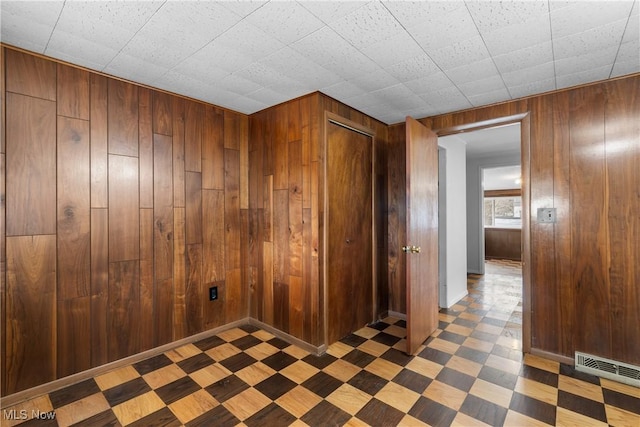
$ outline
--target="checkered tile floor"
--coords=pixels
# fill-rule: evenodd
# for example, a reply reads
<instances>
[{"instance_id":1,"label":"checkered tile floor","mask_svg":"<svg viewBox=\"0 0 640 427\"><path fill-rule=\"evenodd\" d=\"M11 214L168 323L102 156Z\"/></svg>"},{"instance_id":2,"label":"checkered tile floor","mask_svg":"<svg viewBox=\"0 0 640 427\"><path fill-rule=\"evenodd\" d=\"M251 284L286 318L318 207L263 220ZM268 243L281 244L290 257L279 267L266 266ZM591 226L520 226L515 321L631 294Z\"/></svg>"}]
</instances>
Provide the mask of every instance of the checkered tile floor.
<instances>
[{"instance_id":1,"label":"checkered tile floor","mask_svg":"<svg viewBox=\"0 0 640 427\"><path fill-rule=\"evenodd\" d=\"M407 426L490 425L526 426L545 425L590 426L640 426L640 389L576 372L572 367L521 353L521 281L518 264L490 262L485 276L468 276L469 295L451 308L441 311L439 329L425 343L414 358L404 354L405 321L389 318L364 328L330 346L325 356L316 357L253 326L243 326L83 382L4 410L55 412L55 421L29 420L20 425L139 426L223 426L228 425L267 426L305 425L316 426L338 425ZM2 426L16 425L19 421L3 419Z\"/></svg>"}]
</instances>

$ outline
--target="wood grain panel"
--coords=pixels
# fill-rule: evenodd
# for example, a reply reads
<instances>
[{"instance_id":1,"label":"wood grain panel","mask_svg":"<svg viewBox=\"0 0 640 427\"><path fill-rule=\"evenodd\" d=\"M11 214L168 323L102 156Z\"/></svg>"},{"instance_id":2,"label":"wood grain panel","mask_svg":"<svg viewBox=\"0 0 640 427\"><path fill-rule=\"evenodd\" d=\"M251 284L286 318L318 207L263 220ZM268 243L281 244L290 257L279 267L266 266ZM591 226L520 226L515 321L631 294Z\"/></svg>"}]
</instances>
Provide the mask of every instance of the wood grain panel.
<instances>
[{"instance_id":1,"label":"wood grain panel","mask_svg":"<svg viewBox=\"0 0 640 427\"><path fill-rule=\"evenodd\" d=\"M7 200L6 207L7 235L55 234L56 230L56 187L56 106L54 102L8 93L7 98L6 158L7 166L6 172Z\"/></svg>"},{"instance_id":2,"label":"wood grain panel","mask_svg":"<svg viewBox=\"0 0 640 427\"><path fill-rule=\"evenodd\" d=\"M57 64L57 114L63 116L80 119L89 120L90 116L90 75L88 71L73 67L61 64Z\"/></svg>"},{"instance_id":3,"label":"wood grain panel","mask_svg":"<svg viewBox=\"0 0 640 427\"><path fill-rule=\"evenodd\" d=\"M154 199L154 176L153 178L154 158L153 123L152 100L152 91L146 88L140 88L138 97L139 103L139 117L138 121L139 125L138 135L139 153L140 181L139 185L140 189L140 208L153 208Z\"/></svg>"},{"instance_id":4,"label":"wood grain panel","mask_svg":"<svg viewBox=\"0 0 640 427\"><path fill-rule=\"evenodd\" d=\"M84 296L82 297L64 300L58 300L56 317L57 327L57 333L56 337L57 343L56 357L57 361L57 368L56 377L60 378L89 369L91 365L91 296Z\"/></svg>"},{"instance_id":5,"label":"wood grain panel","mask_svg":"<svg viewBox=\"0 0 640 427\"><path fill-rule=\"evenodd\" d=\"M263 131L263 151L262 149L263 157L263 172L264 176L274 175L274 141L275 123L276 117L275 108L272 108L265 111L263 117L264 122Z\"/></svg>"},{"instance_id":6,"label":"wood grain panel","mask_svg":"<svg viewBox=\"0 0 640 427\"><path fill-rule=\"evenodd\" d=\"M224 146L225 149L229 149L240 150L240 128L241 116L237 113L227 110L223 111L223 124Z\"/></svg>"},{"instance_id":7,"label":"wood grain panel","mask_svg":"<svg viewBox=\"0 0 640 427\"><path fill-rule=\"evenodd\" d=\"M305 97L300 100L301 120L300 127L301 125L301 151L302 189L303 208L307 209L311 208L311 193L310 189L311 181L311 153L312 127L311 122L315 120L310 114L310 107L311 97Z\"/></svg>"},{"instance_id":8,"label":"wood grain panel","mask_svg":"<svg viewBox=\"0 0 640 427\"><path fill-rule=\"evenodd\" d=\"M108 209L91 209L91 230L90 234L91 244L91 316L90 320L91 330L91 367L99 366L108 362L107 321L107 309L109 285L108 232Z\"/></svg>"},{"instance_id":9,"label":"wood grain panel","mask_svg":"<svg viewBox=\"0 0 640 427\"><path fill-rule=\"evenodd\" d=\"M88 121L62 117L58 117L57 152L57 235L58 267L57 296L59 300L81 297L90 295L90 183L90 134ZM87 300L85 309L89 312L89 300Z\"/></svg>"},{"instance_id":10,"label":"wood grain panel","mask_svg":"<svg viewBox=\"0 0 640 427\"><path fill-rule=\"evenodd\" d=\"M7 285L6 306L7 326L5 347L6 355L6 391L11 394L55 379L57 366L56 357L56 240L54 235L39 235L35 236L7 237L6 241L7 269Z\"/></svg>"},{"instance_id":11,"label":"wood grain panel","mask_svg":"<svg viewBox=\"0 0 640 427\"><path fill-rule=\"evenodd\" d=\"M185 100L178 98L173 98L173 135L172 139L173 143L173 183L174 207L186 207L185 197L186 199L185 190Z\"/></svg>"},{"instance_id":12,"label":"wood grain panel","mask_svg":"<svg viewBox=\"0 0 640 427\"><path fill-rule=\"evenodd\" d=\"M249 140L248 142L249 134L249 124L247 115L240 118L240 174L240 209L249 209Z\"/></svg>"},{"instance_id":13,"label":"wood grain panel","mask_svg":"<svg viewBox=\"0 0 640 427\"><path fill-rule=\"evenodd\" d=\"M155 284L154 324L155 332L156 346L166 344L172 341L174 335L173 330L175 324L174 313L174 303L175 293L173 279L168 277L167 279L156 279Z\"/></svg>"},{"instance_id":14,"label":"wood grain panel","mask_svg":"<svg viewBox=\"0 0 640 427\"><path fill-rule=\"evenodd\" d=\"M108 121L107 117L108 113L108 82L106 77L95 74L91 74L90 79L90 135L91 157L91 208L108 208L108 168Z\"/></svg>"},{"instance_id":15,"label":"wood grain panel","mask_svg":"<svg viewBox=\"0 0 640 427\"><path fill-rule=\"evenodd\" d=\"M289 302L288 300L289 316L288 322L289 328L289 333L294 336L299 337L303 337L304 321L305 291L303 285L303 278L298 276L291 275L289 278Z\"/></svg>"},{"instance_id":16,"label":"wood grain panel","mask_svg":"<svg viewBox=\"0 0 640 427\"><path fill-rule=\"evenodd\" d=\"M172 138L164 135L154 134L154 253L154 259L156 286L158 280L168 279L172 277L173 253L173 212L172 153Z\"/></svg>"},{"instance_id":17,"label":"wood grain panel","mask_svg":"<svg viewBox=\"0 0 640 427\"><path fill-rule=\"evenodd\" d=\"M264 183L263 193L264 197L263 206L264 206L263 213L263 223L264 227L263 229L264 241L273 241L274 202L273 197L273 175L269 175L264 177L263 183Z\"/></svg>"},{"instance_id":18,"label":"wood grain panel","mask_svg":"<svg viewBox=\"0 0 640 427\"><path fill-rule=\"evenodd\" d=\"M227 322L225 316L226 297L225 280L216 281L205 284L205 288L208 293L208 288L212 286L216 286L218 290L218 299L214 301L204 301L203 313L204 329L209 329L223 325Z\"/></svg>"},{"instance_id":19,"label":"wood grain panel","mask_svg":"<svg viewBox=\"0 0 640 427\"><path fill-rule=\"evenodd\" d=\"M202 194L203 214L203 279L204 283L224 281L225 277L225 249L223 243L225 238L224 215L224 192L216 190L203 190Z\"/></svg>"},{"instance_id":20,"label":"wood grain panel","mask_svg":"<svg viewBox=\"0 0 640 427\"><path fill-rule=\"evenodd\" d=\"M640 269L637 262L629 262L640 259L640 177L637 166L640 162L640 85L631 85L623 81L616 81L606 84L607 102L605 108L605 145L608 199L608 226L610 254L610 261L608 273L611 287L609 321L612 326L612 344L614 357L636 365L640 364L640 340L638 340L638 325L640 325Z\"/></svg>"},{"instance_id":21,"label":"wood grain panel","mask_svg":"<svg viewBox=\"0 0 640 427\"><path fill-rule=\"evenodd\" d=\"M273 284L273 325L278 329L286 333L290 333L289 320L289 283L275 282Z\"/></svg>"},{"instance_id":22,"label":"wood grain panel","mask_svg":"<svg viewBox=\"0 0 640 427\"><path fill-rule=\"evenodd\" d=\"M202 221L203 215L201 175L200 173L192 172L185 172L186 181L186 244L190 245L191 244L202 243L203 232L202 234Z\"/></svg>"},{"instance_id":23,"label":"wood grain panel","mask_svg":"<svg viewBox=\"0 0 640 427\"><path fill-rule=\"evenodd\" d=\"M282 104L275 108L276 121L274 125L273 154L273 178L274 190L283 190L288 189L288 150L289 146L288 133L288 117L287 104Z\"/></svg>"},{"instance_id":24,"label":"wood grain panel","mask_svg":"<svg viewBox=\"0 0 640 427\"><path fill-rule=\"evenodd\" d=\"M286 121L288 124L288 128L286 141L290 142L302 140L302 135L303 129L302 120L301 99L295 99L291 101L286 103L287 114Z\"/></svg>"},{"instance_id":25,"label":"wood grain panel","mask_svg":"<svg viewBox=\"0 0 640 427\"><path fill-rule=\"evenodd\" d=\"M246 317L246 311L242 305L243 299L243 295L241 295L247 291L242 287L241 276L241 270L239 269L226 270L225 289L225 299L224 303L225 317L225 323L227 323Z\"/></svg>"},{"instance_id":26,"label":"wood grain panel","mask_svg":"<svg viewBox=\"0 0 640 427\"><path fill-rule=\"evenodd\" d=\"M274 279L273 260L273 242L263 242L263 268L262 272L263 276L263 301L262 299L264 322L270 325L274 325L274 301L273 297L274 293L274 284L273 277Z\"/></svg>"},{"instance_id":27,"label":"wood grain panel","mask_svg":"<svg viewBox=\"0 0 640 427\"><path fill-rule=\"evenodd\" d=\"M217 108L209 106L205 108L205 119L202 146L202 184L204 189L223 190L225 178L224 175L224 123L223 111Z\"/></svg>"},{"instance_id":28,"label":"wood grain panel","mask_svg":"<svg viewBox=\"0 0 640 427\"><path fill-rule=\"evenodd\" d=\"M140 351L139 286L140 276L138 259L118 262L110 262L109 271L108 318L107 322L108 332L108 357L109 361L117 360Z\"/></svg>"},{"instance_id":29,"label":"wood grain panel","mask_svg":"<svg viewBox=\"0 0 640 427\"><path fill-rule=\"evenodd\" d=\"M241 266L240 271L241 275L240 280L240 300L238 318L242 318L250 316L250 295L253 291L254 287L255 271L249 264L249 260L251 248L251 237L250 226L251 218L248 209L240 209L240 255Z\"/></svg>"},{"instance_id":30,"label":"wood grain panel","mask_svg":"<svg viewBox=\"0 0 640 427\"><path fill-rule=\"evenodd\" d=\"M6 51L4 47L0 46L0 70L2 74L0 78L0 129L3 129L0 132L0 153L6 153L6 132L4 131L6 128L6 95L7 97L6 88L6 69L5 65ZM4 378L0 378L1 390L4 391ZM4 334L4 327L3 330L0 334ZM3 368L1 372L5 372ZM2 366L4 366L3 362Z\"/></svg>"},{"instance_id":31,"label":"wood grain panel","mask_svg":"<svg viewBox=\"0 0 640 427\"><path fill-rule=\"evenodd\" d=\"M5 49L6 83L6 91L11 92L52 101L56 101L56 63L31 55L9 49ZM11 109L7 107L7 113Z\"/></svg>"},{"instance_id":32,"label":"wood grain panel","mask_svg":"<svg viewBox=\"0 0 640 427\"><path fill-rule=\"evenodd\" d=\"M302 239L303 223L303 193L304 191L302 179L302 145L300 140L289 142L288 157L289 162L288 169L289 175L288 179L289 187L288 207L289 225L289 272L290 276L295 276L302 277L302 271L303 243Z\"/></svg>"},{"instance_id":33,"label":"wood grain panel","mask_svg":"<svg viewBox=\"0 0 640 427\"><path fill-rule=\"evenodd\" d=\"M110 154L117 154L125 156L138 156L138 87L129 83L113 79L108 79L108 150Z\"/></svg>"},{"instance_id":34,"label":"wood grain panel","mask_svg":"<svg viewBox=\"0 0 640 427\"><path fill-rule=\"evenodd\" d=\"M288 190L273 190L273 204L274 208L273 223L273 240L274 244L273 251L274 261L273 265L274 271L274 282L282 284L288 283L290 266L289 235L289 217L288 212L289 208L288 197Z\"/></svg>"},{"instance_id":35,"label":"wood grain panel","mask_svg":"<svg viewBox=\"0 0 640 427\"><path fill-rule=\"evenodd\" d=\"M187 336L186 299L186 232L185 228L186 220L186 215L185 208L174 208L174 224L173 229L174 241L173 264L173 282L174 298L173 321L173 335L172 340L177 340Z\"/></svg>"},{"instance_id":36,"label":"wood grain panel","mask_svg":"<svg viewBox=\"0 0 640 427\"><path fill-rule=\"evenodd\" d=\"M264 178L263 171L263 134L264 124L260 121L251 116L249 144L250 145L249 158L249 168L248 172L249 182L249 209L262 209L263 205L263 182Z\"/></svg>"},{"instance_id":37,"label":"wood grain panel","mask_svg":"<svg viewBox=\"0 0 640 427\"><path fill-rule=\"evenodd\" d=\"M576 297L581 310L576 310L576 324L589 333L576 335L575 343L576 350L584 351L588 349L601 356L611 357L611 326L608 313L610 308L609 302L610 284L607 272L607 259L601 255L607 252L607 217L608 201L605 196L605 154L604 131L604 106L602 89L598 87L580 89L572 92L570 98L571 115L569 124L571 139L571 176L581 178L571 180L572 229L572 281L578 286Z\"/></svg>"},{"instance_id":38,"label":"wood grain panel","mask_svg":"<svg viewBox=\"0 0 640 427\"><path fill-rule=\"evenodd\" d=\"M166 93L157 91L152 91L153 105L153 133L169 136L173 136L173 109L172 102L174 97Z\"/></svg>"},{"instance_id":39,"label":"wood grain panel","mask_svg":"<svg viewBox=\"0 0 640 427\"><path fill-rule=\"evenodd\" d=\"M187 246L186 253L186 263L185 267L186 271L185 294L186 328L187 335L192 335L203 330L203 306L209 301L206 297L208 290L204 290L202 279L202 244L192 244Z\"/></svg>"},{"instance_id":40,"label":"wood grain panel","mask_svg":"<svg viewBox=\"0 0 640 427\"><path fill-rule=\"evenodd\" d=\"M0 315L0 394L7 395L6 386L6 353L5 349L6 345L6 326L7 322L6 311L6 239L5 195L6 165L6 157L4 153L0 153L0 307L2 311ZM4 55L4 49L0 47L0 56ZM0 59L0 66L4 65L2 56ZM4 102L4 91L1 96ZM0 134L5 134L1 130Z\"/></svg>"},{"instance_id":41,"label":"wood grain panel","mask_svg":"<svg viewBox=\"0 0 640 427\"><path fill-rule=\"evenodd\" d=\"M263 261L262 218L262 214L261 210L255 209L248 210L249 220L249 233L247 259L249 274L250 298L249 302L250 316L259 320L263 319L263 298L264 292Z\"/></svg>"},{"instance_id":42,"label":"wood grain panel","mask_svg":"<svg viewBox=\"0 0 640 427\"><path fill-rule=\"evenodd\" d=\"M187 101L185 107L185 135L184 140L185 148L184 159L186 171L201 172L202 156L201 157L205 116L204 113L204 106L198 102Z\"/></svg>"},{"instance_id":43,"label":"wood grain panel","mask_svg":"<svg viewBox=\"0 0 640 427\"><path fill-rule=\"evenodd\" d=\"M484 228L485 238L485 258L490 259L498 259L521 260L522 232L520 229L499 228ZM553 258L549 260L553 265ZM553 235L549 236L552 240Z\"/></svg>"},{"instance_id":44,"label":"wood grain panel","mask_svg":"<svg viewBox=\"0 0 640 427\"><path fill-rule=\"evenodd\" d=\"M138 159L133 157L109 155L109 262L139 259L139 241L140 229L139 214Z\"/></svg>"},{"instance_id":45,"label":"wood grain panel","mask_svg":"<svg viewBox=\"0 0 640 427\"><path fill-rule=\"evenodd\" d=\"M140 352L155 347L154 312L155 291L154 270L154 214L153 209L140 209L140 288L139 293L140 303L139 307L140 333Z\"/></svg>"},{"instance_id":46,"label":"wood grain panel","mask_svg":"<svg viewBox=\"0 0 640 427\"><path fill-rule=\"evenodd\" d=\"M303 305L303 324L302 339L308 342L313 342L313 333L317 328L316 323L318 318L317 307L317 295L314 299L311 295L314 289L312 277L313 277L312 271L317 268L317 263L315 263L312 255L314 251L312 236L312 214L311 209L303 209L302 250L302 278L303 296L304 300Z\"/></svg>"},{"instance_id":47,"label":"wood grain panel","mask_svg":"<svg viewBox=\"0 0 640 427\"><path fill-rule=\"evenodd\" d=\"M240 228L241 224L240 220L239 179L239 152L236 150L225 149L225 186L224 190L225 198L224 206L225 211L224 218L225 236L224 245L226 249L225 260L225 267L227 271L236 270L241 269L241 239ZM232 290L227 282L227 289L228 295Z\"/></svg>"}]
</instances>

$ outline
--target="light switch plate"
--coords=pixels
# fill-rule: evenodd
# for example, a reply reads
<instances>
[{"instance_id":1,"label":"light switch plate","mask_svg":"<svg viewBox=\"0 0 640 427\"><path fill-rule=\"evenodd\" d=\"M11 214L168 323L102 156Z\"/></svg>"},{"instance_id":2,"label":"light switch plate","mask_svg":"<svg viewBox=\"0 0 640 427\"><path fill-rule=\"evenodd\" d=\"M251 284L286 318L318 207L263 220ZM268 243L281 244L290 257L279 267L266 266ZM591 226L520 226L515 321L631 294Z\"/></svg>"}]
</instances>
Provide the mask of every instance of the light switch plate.
<instances>
[{"instance_id":1,"label":"light switch plate","mask_svg":"<svg viewBox=\"0 0 640 427\"><path fill-rule=\"evenodd\" d=\"M537 213L537 219L538 223L556 223L556 208L538 208Z\"/></svg>"}]
</instances>

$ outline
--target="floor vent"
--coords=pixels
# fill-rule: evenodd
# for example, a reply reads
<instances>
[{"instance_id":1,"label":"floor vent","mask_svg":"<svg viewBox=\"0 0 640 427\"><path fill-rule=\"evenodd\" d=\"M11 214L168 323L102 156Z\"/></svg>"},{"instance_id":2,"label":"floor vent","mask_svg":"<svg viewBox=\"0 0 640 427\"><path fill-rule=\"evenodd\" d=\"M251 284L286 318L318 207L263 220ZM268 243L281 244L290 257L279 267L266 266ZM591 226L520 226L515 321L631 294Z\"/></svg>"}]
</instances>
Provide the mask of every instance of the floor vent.
<instances>
[{"instance_id":1,"label":"floor vent","mask_svg":"<svg viewBox=\"0 0 640 427\"><path fill-rule=\"evenodd\" d=\"M640 367L600 357L578 352L575 352L575 366L576 370L616 381L631 385L640 388Z\"/></svg>"}]
</instances>

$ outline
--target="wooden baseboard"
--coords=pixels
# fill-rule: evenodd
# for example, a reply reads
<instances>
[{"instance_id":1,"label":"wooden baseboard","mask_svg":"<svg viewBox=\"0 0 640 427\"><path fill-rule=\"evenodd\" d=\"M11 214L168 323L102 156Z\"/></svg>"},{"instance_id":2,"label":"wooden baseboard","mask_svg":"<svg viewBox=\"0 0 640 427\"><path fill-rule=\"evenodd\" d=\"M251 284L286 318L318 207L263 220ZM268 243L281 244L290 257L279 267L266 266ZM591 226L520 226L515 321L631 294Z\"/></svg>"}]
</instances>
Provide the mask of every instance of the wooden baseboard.
<instances>
[{"instance_id":1,"label":"wooden baseboard","mask_svg":"<svg viewBox=\"0 0 640 427\"><path fill-rule=\"evenodd\" d=\"M233 328L244 325L250 324L250 318L246 318L194 335L121 359L65 377L43 384L0 398L0 409L4 409L33 398L53 392L60 389L103 374L108 372L155 356L168 351L212 336Z\"/></svg>"},{"instance_id":2,"label":"wooden baseboard","mask_svg":"<svg viewBox=\"0 0 640 427\"><path fill-rule=\"evenodd\" d=\"M554 361L572 366L575 364L575 359L567 356L560 355L546 351L534 348L531 348L529 354L540 357Z\"/></svg>"},{"instance_id":3,"label":"wooden baseboard","mask_svg":"<svg viewBox=\"0 0 640 427\"><path fill-rule=\"evenodd\" d=\"M391 310L389 310L388 313L388 317L393 317L401 320L405 320L406 322L406 318L407 318L405 313L396 312Z\"/></svg>"},{"instance_id":4,"label":"wooden baseboard","mask_svg":"<svg viewBox=\"0 0 640 427\"><path fill-rule=\"evenodd\" d=\"M284 332L274 327L253 318L249 318L249 322L250 324L265 330L271 333L277 337L293 345L295 345L307 351L312 354L319 356L325 353L327 349L327 345L323 344L319 346L315 346L291 335Z\"/></svg>"}]
</instances>

